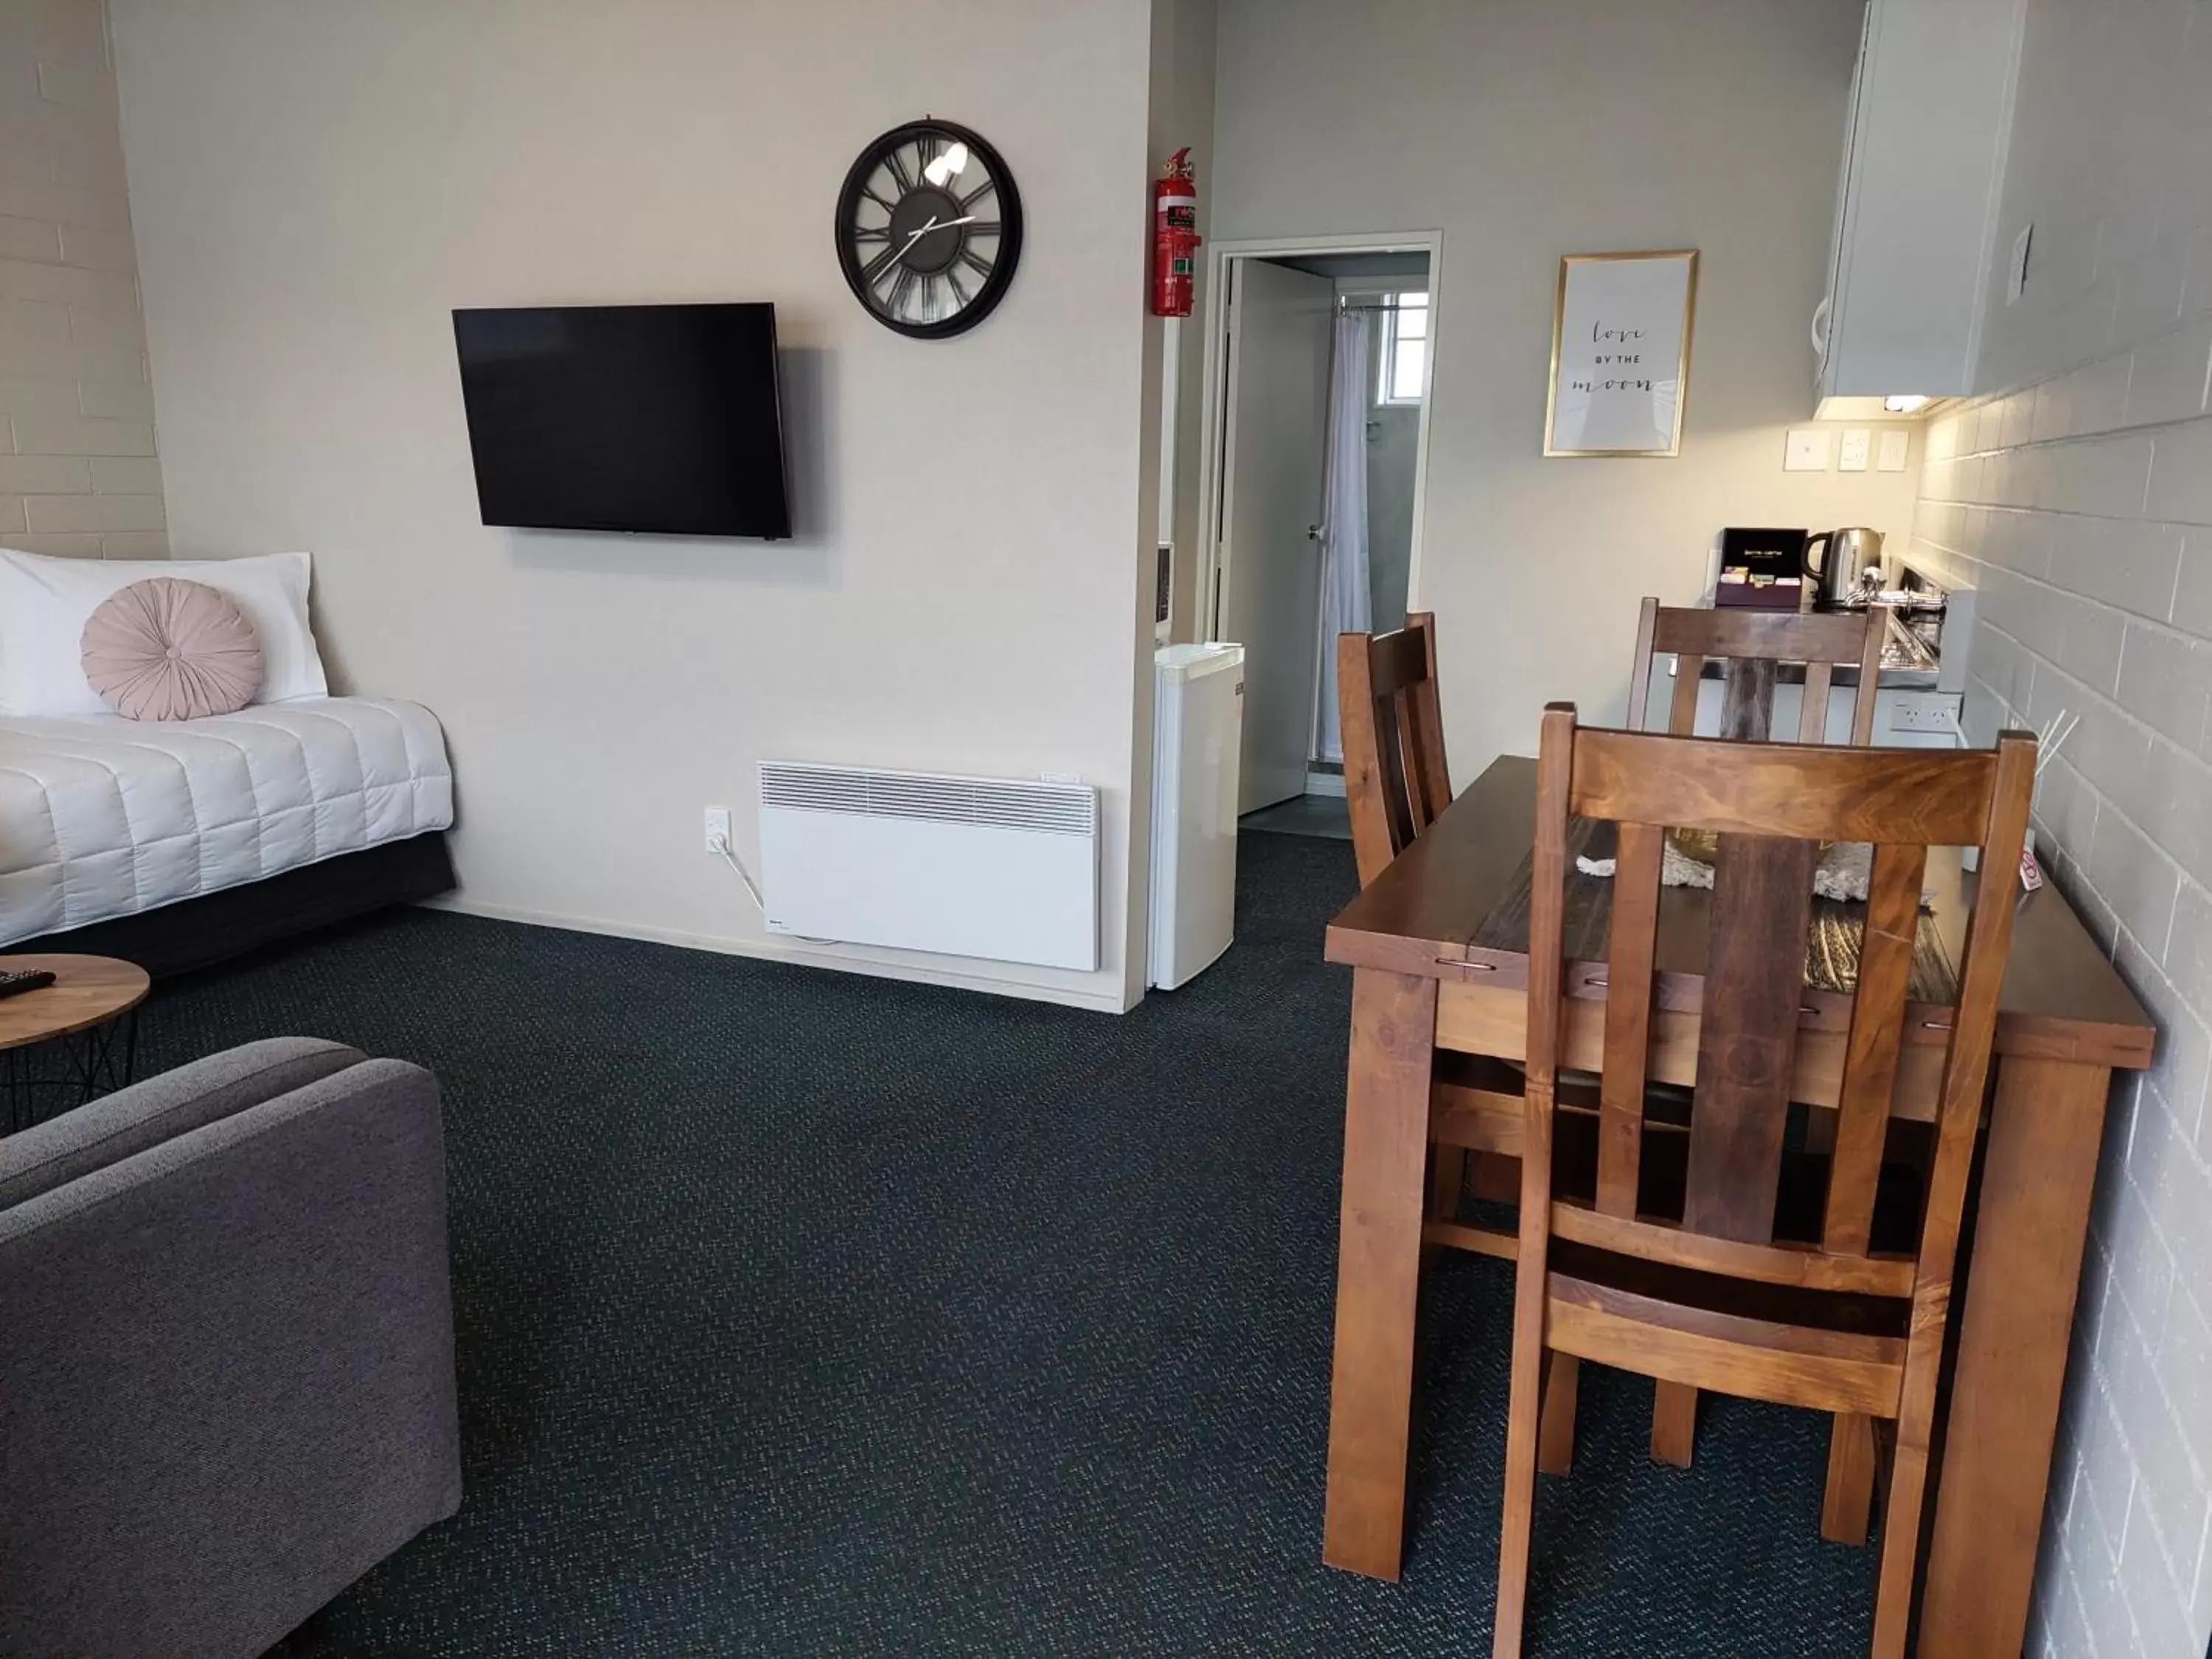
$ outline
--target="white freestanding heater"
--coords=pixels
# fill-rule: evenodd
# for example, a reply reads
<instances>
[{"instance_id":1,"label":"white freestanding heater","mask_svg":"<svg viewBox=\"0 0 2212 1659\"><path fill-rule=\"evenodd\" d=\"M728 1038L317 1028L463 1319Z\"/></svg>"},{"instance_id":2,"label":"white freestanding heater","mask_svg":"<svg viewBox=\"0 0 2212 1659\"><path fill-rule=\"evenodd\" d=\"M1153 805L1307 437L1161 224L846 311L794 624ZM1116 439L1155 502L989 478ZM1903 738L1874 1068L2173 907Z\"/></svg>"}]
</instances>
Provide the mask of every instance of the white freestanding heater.
<instances>
[{"instance_id":1,"label":"white freestanding heater","mask_svg":"<svg viewBox=\"0 0 2212 1659\"><path fill-rule=\"evenodd\" d=\"M1217 959L1231 943L1234 916L1239 758L1243 703L1243 647L1239 644L1171 645L1157 650L1148 985L1164 989L1182 986Z\"/></svg>"}]
</instances>

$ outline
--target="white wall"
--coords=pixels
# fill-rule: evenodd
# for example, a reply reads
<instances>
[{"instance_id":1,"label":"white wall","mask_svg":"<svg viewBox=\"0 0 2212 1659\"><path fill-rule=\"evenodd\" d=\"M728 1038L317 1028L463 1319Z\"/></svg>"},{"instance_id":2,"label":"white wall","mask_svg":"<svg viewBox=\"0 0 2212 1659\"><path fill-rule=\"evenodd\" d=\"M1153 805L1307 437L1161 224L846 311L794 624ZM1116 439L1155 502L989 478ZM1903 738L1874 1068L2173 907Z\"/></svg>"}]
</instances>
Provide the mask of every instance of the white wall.
<instances>
[{"instance_id":1,"label":"white wall","mask_svg":"<svg viewBox=\"0 0 2212 1659\"><path fill-rule=\"evenodd\" d=\"M145 558L166 554L165 520L106 27L101 0L0 0L0 544L57 556Z\"/></svg>"},{"instance_id":2,"label":"white wall","mask_svg":"<svg viewBox=\"0 0 2212 1659\"><path fill-rule=\"evenodd\" d=\"M2090 8L2069 0L2031 0L1979 381L1993 395L1934 426L1917 527L1921 542L1980 586L1966 717L1977 738L2070 710L2082 718L2038 788L2039 845L2163 1030L2155 1068L2115 1091L2043 1545L2031 1654L2197 1659L2212 1630L2212 1115L2206 1108L2212 1031L2212 425L2204 398L2212 362L2212 8L2196 0L2147 0ZM2002 259L2021 227L2034 224L2029 282L2020 301L2004 304Z\"/></svg>"},{"instance_id":3,"label":"white wall","mask_svg":"<svg viewBox=\"0 0 2212 1659\"><path fill-rule=\"evenodd\" d=\"M1455 778L1469 779L1498 751L1531 752L1543 703L1571 697L1598 720L1622 713L1639 597L1694 601L1718 530L1727 525L1869 525L1902 534L1910 525L1913 474L1784 474L1784 431L1813 409L1808 322L1821 291L1860 9L1851 0L1222 0L1213 210L1217 240L1442 229L1431 449L1413 604L1438 612L1445 723ZM1682 455L1677 459L1545 459L1540 455L1557 262L1565 252L1679 246L1703 253Z\"/></svg>"},{"instance_id":4,"label":"white wall","mask_svg":"<svg viewBox=\"0 0 2212 1659\"><path fill-rule=\"evenodd\" d=\"M1148 334L1142 309L1152 20L1146 0L1043 9L1016 0L831 0L800 8L684 0L115 0L114 32L175 545L180 556L313 549L319 632L341 685L422 700L447 721L459 783L465 908L729 948L775 950L732 873L702 850L702 806L726 802L750 853L754 763L774 757L1010 775L1075 771L1105 792L1103 969L1095 975L834 949L816 955L1120 1007L1141 978L1125 946L1139 605L1149 597L1153 519L1140 454ZM478 523L447 313L459 305L772 300L784 343L799 535L783 544L505 532ZM876 133L927 112L975 126L1003 151L1028 216L1022 268L1001 309L950 343L905 340L865 317L836 270L830 222L845 168Z\"/></svg>"}]
</instances>

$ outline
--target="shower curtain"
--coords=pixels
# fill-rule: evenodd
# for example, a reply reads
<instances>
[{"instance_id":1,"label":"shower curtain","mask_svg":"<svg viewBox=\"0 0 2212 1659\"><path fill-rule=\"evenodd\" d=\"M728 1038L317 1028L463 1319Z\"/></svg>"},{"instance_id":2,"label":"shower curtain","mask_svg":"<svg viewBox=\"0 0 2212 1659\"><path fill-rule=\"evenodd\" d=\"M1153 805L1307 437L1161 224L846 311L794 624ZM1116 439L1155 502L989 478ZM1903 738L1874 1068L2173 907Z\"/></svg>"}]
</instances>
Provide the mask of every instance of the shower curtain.
<instances>
[{"instance_id":1,"label":"shower curtain","mask_svg":"<svg viewBox=\"0 0 2212 1659\"><path fill-rule=\"evenodd\" d=\"M1334 319L1323 501L1323 567L1315 757L1338 763L1342 761L1336 666L1336 639L1342 631L1368 631L1371 626L1367 514L1366 458L1370 313L1347 308Z\"/></svg>"}]
</instances>

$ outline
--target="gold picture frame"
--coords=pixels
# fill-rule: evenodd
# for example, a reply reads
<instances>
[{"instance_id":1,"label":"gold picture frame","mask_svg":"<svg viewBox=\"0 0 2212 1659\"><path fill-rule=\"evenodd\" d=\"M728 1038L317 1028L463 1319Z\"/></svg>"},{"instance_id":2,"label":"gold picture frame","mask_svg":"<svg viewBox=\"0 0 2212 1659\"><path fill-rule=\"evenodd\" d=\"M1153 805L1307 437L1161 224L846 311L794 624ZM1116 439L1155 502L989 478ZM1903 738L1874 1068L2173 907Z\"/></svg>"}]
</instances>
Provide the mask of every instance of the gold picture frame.
<instances>
[{"instance_id":1,"label":"gold picture frame","mask_svg":"<svg viewBox=\"0 0 2212 1659\"><path fill-rule=\"evenodd\" d=\"M1679 456L1694 328L1698 252L1692 248L1572 254L1561 257L1556 290L1542 454L1547 458L1672 458ZM1655 379L1639 360L1666 343L1654 337L1675 303L1668 289L1678 269L1680 291L1678 335L1671 382ZM1642 422L1656 441L1592 444L1561 441L1562 412L1577 420L1577 440L1595 426L1601 434L1635 436L1638 402L1654 410L1670 403L1664 423L1645 416ZM1634 386L1606 384L1626 377L1599 374L1596 370L1645 368ZM1578 295L1573 278L1584 269L1613 280L1594 289L1587 281ZM1571 306L1577 307L1577 340L1571 349L1565 341ZM1562 368L1577 380L1562 399ZM1627 352L1621 348L1649 338L1651 346ZM1585 313L1596 315L1583 340Z\"/></svg>"}]
</instances>

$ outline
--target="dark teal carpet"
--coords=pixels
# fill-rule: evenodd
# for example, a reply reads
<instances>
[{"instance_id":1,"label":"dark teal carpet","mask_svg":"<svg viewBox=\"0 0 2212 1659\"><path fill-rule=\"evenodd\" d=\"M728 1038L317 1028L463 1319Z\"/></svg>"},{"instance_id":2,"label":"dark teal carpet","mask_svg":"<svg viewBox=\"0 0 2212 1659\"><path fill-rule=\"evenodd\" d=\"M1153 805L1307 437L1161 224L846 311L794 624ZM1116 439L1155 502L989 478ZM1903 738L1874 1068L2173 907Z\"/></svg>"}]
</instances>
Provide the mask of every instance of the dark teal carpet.
<instances>
[{"instance_id":1,"label":"dark teal carpet","mask_svg":"<svg viewBox=\"0 0 2212 1659\"><path fill-rule=\"evenodd\" d=\"M145 1063L162 1067L258 1035L312 1032L430 1066L446 1088L466 1489L465 1506L314 1618L279 1650L291 1656L1322 1656L1486 1654L1492 1605L1510 1273L1488 1260L1448 1258L1426 1287L1411 1548L1404 1582L1384 1585L1324 1569L1318 1560L1348 976L1321 962L1322 923L1354 889L1350 847L1303 836L1246 836L1237 945L1205 976L1123 1018L423 911L400 912L165 989L145 1016ZM1532 1655L1820 1656L1864 1650L1874 1559L1818 1540L1824 1420L1775 1408L1710 1401L1692 1472L1647 1461L1649 1382L1604 1372L1586 1376L1577 1473L1540 1496Z\"/></svg>"}]
</instances>

